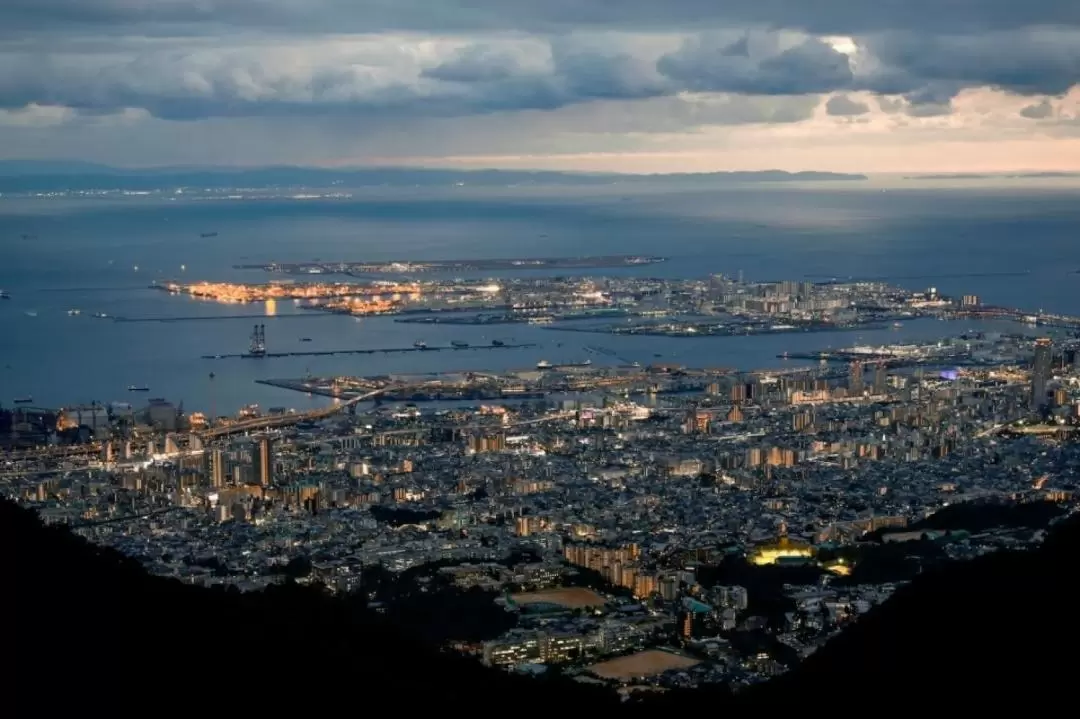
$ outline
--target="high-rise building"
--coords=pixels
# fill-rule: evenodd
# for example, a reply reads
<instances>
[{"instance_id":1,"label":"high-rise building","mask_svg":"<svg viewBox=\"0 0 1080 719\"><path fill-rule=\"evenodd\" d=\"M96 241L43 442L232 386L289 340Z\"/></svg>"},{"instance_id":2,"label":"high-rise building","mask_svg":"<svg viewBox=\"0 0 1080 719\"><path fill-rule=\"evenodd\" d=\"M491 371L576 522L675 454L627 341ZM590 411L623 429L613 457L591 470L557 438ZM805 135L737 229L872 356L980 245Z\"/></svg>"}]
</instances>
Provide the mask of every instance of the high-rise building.
<instances>
[{"instance_id":1,"label":"high-rise building","mask_svg":"<svg viewBox=\"0 0 1080 719\"><path fill-rule=\"evenodd\" d=\"M1031 400L1032 409L1039 409L1047 404L1047 384L1051 376L1052 364L1052 341L1048 338L1038 338L1035 343L1034 355L1032 367Z\"/></svg>"},{"instance_id":2,"label":"high-rise building","mask_svg":"<svg viewBox=\"0 0 1080 719\"><path fill-rule=\"evenodd\" d=\"M227 472L225 456L224 450L220 448L213 448L205 454L208 462L207 472L211 487L218 488L224 486Z\"/></svg>"},{"instance_id":3,"label":"high-rise building","mask_svg":"<svg viewBox=\"0 0 1080 719\"><path fill-rule=\"evenodd\" d=\"M273 482L273 456L271 439L268 437L260 437L253 448L252 463L256 481L262 486L270 486Z\"/></svg>"},{"instance_id":4,"label":"high-rise building","mask_svg":"<svg viewBox=\"0 0 1080 719\"><path fill-rule=\"evenodd\" d=\"M875 395L882 395L887 393L887 389L888 375L884 363L878 362L875 366L873 384L873 390Z\"/></svg>"},{"instance_id":5,"label":"high-rise building","mask_svg":"<svg viewBox=\"0 0 1080 719\"><path fill-rule=\"evenodd\" d=\"M864 389L863 370L863 364L857 361L851 363L849 377L849 395L861 395Z\"/></svg>"},{"instance_id":6,"label":"high-rise building","mask_svg":"<svg viewBox=\"0 0 1080 719\"><path fill-rule=\"evenodd\" d=\"M497 452L505 450L506 445L504 434L499 433L497 434L484 434L470 435L468 439L467 453L476 454L490 452Z\"/></svg>"}]
</instances>

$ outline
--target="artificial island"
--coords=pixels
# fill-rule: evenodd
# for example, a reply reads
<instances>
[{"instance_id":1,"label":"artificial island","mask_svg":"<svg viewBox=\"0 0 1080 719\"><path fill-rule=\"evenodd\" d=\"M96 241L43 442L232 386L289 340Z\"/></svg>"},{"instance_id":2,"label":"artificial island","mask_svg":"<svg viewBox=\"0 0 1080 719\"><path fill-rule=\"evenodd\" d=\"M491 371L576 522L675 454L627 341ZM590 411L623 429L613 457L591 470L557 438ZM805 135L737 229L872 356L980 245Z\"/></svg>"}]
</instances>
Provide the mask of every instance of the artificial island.
<instances>
[{"instance_id":1,"label":"artificial island","mask_svg":"<svg viewBox=\"0 0 1080 719\"><path fill-rule=\"evenodd\" d=\"M583 361L501 369L260 379L263 383L332 401L307 412L246 408L235 417L185 411L160 398L143 407L74 406L57 410L23 407L0 412L2 492L54 523L133 556L152 572L196 585L256 591L285 582L318 585L404 624L432 645L516 673L555 672L586 684L657 691L722 682L738 691L795 667L927 570L952 567L988 553L1037 546L1058 521L1077 511L1080 422L1080 341L1077 318L989 306L973 295L950 297L932 287L918 292L876 281L745 281L739 278L670 279L557 275L471 279L390 277L258 283L160 283L157 288L196 301L238 304L295 301L299 316L388 314L407 322L523 323L596 335ZM936 339L790 353L790 366L766 369L628 361L601 336L632 334L668 339L837 330L957 317L972 321L972 331ZM291 274L413 273L414 267L355 270L361 263L258 267ZM260 323L245 358L273 360ZM480 350L460 343L363 351ZM980 319L1010 320L1015 331L980 330ZM472 262L470 269L502 270L506 261ZM540 269L560 270L591 265L549 264ZM437 263L428 272L466 269Z\"/></svg>"},{"instance_id":2,"label":"artificial island","mask_svg":"<svg viewBox=\"0 0 1080 719\"><path fill-rule=\"evenodd\" d=\"M301 281L291 279L266 282L154 282L154 289L205 301L236 305L290 301L307 313L336 313L359 317L393 315L398 322L414 324L489 325L532 324L563 331L671 338L878 329L920 318L1008 320L1030 325L1079 329L1080 318L990 305L975 295L947 296L935 287L915 291L880 280L745 281L717 274L701 279L679 279L632 276L585 276L578 274L522 277L416 279L408 277ZM111 317L116 321L184 321L219 317ZM650 265L662 258L601 258L610 263ZM319 274L354 274L349 265L320 265ZM478 266L527 263L531 260L476 260ZM257 267L272 272L283 266L276 263ZM277 317L301 317L305 314L273 314Z\"/></svg>"}]
</instances>

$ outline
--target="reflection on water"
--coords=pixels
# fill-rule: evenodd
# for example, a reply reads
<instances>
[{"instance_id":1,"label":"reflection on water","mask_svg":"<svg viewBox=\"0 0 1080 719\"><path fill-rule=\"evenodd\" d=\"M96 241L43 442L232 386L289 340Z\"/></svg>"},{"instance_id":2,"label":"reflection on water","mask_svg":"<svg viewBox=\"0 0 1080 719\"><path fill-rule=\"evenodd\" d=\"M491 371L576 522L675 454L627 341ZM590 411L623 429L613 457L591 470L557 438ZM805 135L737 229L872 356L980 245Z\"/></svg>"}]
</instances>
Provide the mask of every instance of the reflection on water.
<instances>
[{"instance_id":1,"label":"reflection on water","mask_svg":"<svg viewBox=\"0 0 1080 719\"><path fill-rule=\"evenodd\" d=\"M12 297L0 303L0 404L28 394L44 405L129 399L128 385L146 382L159 394L192 410L231 412L251 403L309 409L331 401L253 383L257 379L424 373L441 371L531 369L541 360L559 363L671 362L690 366L758 369L806 364L777 355L849 346L930 340L971 329L1019 332L1021 327L994 323L913 321L901 328L854 332L681 339L583 334L526 326L427 326L418 338L415 327L382 316L363 320L306 311L289 301L250 307L199 302L146 288L150 277L173 274L182 263L189 280L265 282L273 278L262 272L232 269L235 263L268 261L436 259L597 254L665 254L672 259L660 265L589 273L681 277L744 273L747 280L802 279L812 274L910 277L898 283L917 290L933 284L949 295L976 294L989 303L1080 314L1080 296L1069 273L1080 266L1080 244L1073 239L1080 222L1080 204L1074 194L932 192L865 193L814 189L658 194L628 204L617 197L503 193L504 197L361 197L354 202L173 202L165 209L153 202L33 201L0 199L0 225L9 236L34 235L37 240L4 245L0 284ZM251 323L265 317L267 351L411 347L419 338L433 347L451 344L536 343L536 348L250 360L199 360L199 356L247 352ZM101 317L195 316L212 318L244 313L251 317L177 323L124 323ZM1013 271L1030 270L1025 276L929 279L949 275ZM811 220L825 212L860 222L822 223ZM199 237L208 225L221 229L219 238ZM608 348L613 355L589 353L589 346Z\"/></svg>"}]
</instances>

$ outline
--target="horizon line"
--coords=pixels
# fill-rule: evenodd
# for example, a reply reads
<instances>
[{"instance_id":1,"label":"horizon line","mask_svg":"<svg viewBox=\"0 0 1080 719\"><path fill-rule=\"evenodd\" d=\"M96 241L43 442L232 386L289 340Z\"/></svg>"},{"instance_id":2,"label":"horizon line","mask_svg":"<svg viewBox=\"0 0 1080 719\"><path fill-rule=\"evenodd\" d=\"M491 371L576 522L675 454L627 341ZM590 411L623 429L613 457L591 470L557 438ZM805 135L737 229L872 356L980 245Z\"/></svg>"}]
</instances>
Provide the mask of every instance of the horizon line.
<instances>
[{"instance_id":1,"label":"horizon line","mask_svg":"<svg viewBox=\"0 0 1080 719\"><path fill-rule=\"evenodd\" d=\"M806 174L819 174L870 178L909 177L913 178L952 177L1004 177L1030 175L1059 176L1080 175L1080 167L1072 170L1058 170L1013 168L984 171L957 170L949 171L902 170L885 172L876 171L826 170L809 168L787 169L772 167L733 170L725 169L686 171L647 172L541 168L543 167L468 166L436 164L397 164L389 162L366 164L299 164L281 163L259 164L155 164L143 165L119 164L73 159L0 158L0 166L19 164L49 166L73 165L71 174L75 174L81 169L89 173L96 169L120 170L134 172L142 171L237 172L268 170L289 170L326 172L397 171L438 171L464 173L502 172L595 177L656 177L783 173L791 175Z\"/></svg>"}]
</instances>

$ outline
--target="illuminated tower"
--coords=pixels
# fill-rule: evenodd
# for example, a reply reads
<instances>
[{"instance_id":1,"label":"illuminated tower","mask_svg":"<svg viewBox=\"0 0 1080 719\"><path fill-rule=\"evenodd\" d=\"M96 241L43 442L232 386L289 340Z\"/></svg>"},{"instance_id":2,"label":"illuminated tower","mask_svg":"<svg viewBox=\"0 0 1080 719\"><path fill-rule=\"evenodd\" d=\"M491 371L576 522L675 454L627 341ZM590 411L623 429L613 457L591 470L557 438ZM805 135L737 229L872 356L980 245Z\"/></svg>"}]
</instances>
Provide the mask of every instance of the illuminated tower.
<instances>
[{"instance_id":1,"label":"illuminated tower","mask_svg":"<svg viewBox=\"0 0 1080 719\"><path fill-rule=\"evenodd\" d=\"M1052 350L1053 352L1052 341L1048 338L1036 339L1032 369L1031 398L1031 409L1040 410L1047 402L1047 384L1051 375Z\"/></svg>"}]
</instances>

